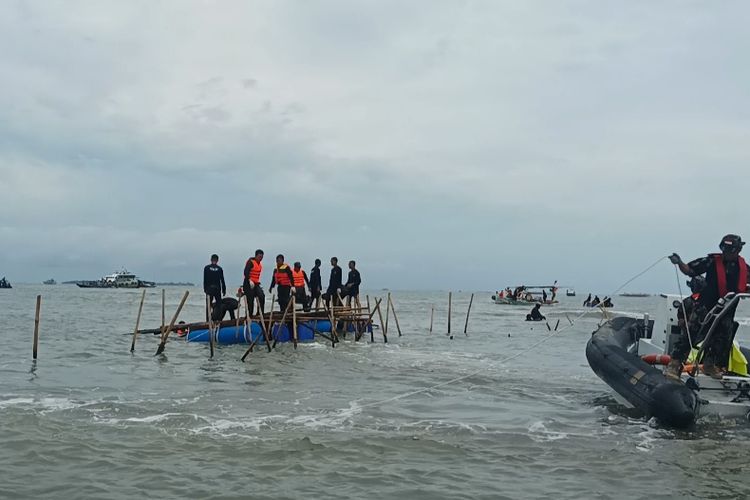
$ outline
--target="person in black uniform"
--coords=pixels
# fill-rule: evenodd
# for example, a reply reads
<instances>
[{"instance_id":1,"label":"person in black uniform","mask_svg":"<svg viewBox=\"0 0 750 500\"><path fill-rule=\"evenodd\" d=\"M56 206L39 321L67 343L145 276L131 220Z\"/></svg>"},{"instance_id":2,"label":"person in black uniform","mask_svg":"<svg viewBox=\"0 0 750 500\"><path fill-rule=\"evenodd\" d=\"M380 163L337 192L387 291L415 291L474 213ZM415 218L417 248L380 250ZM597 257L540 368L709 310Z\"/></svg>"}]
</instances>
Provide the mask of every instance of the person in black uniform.
<instances>
[{"instance_id":1,"label":"person in black uniform","mask_svg":"<svg viewBox=\"0 0 750 500\"><path fill-rule=\"evenodd\" d=\"M224 297L219 304L214 306L212 314L212 321L219 321L223 320L228 312L231 320L235 320L236 318L235 312L239 306L239 300L231 297Z\"/></svg>"},{"instance_id":2,"label":"person in black uniform","mask_svg":"<svg viewBox=\"0 0 750 500\"><path fill-rule=\"evenodd\" d=\"M739 235L727 234L718 245L722 253L713 253L685 264L678 254L674 253L669 257L671 262L677 266L687 276L694 277L705 274L705 284L687 321L690 335L695 343L707 333L700 330L700 326L710 310L729 292L742 293L747 291L750 278L750 268L740 254L744 243ZM703 361L704 373L715 378L721 378L728 364L733 338L738 326L734 319L735 307L725 315L706 346ZM676 342L671 353L672 358L665 374L672 378L678 378L690 350L686 342ZM688 332L683 327L682 332L686 336Z\"/></svg>"},{"instance_id":3,"label":"person in black uniform","mask_svg":"<svg viewBox=\"0 0 750 500\"><path fill-rule=\"evenodd\" d=\"M540 310L541 304L537 303L526 317L526 321L539 321L546 320L546 317L541 314Z\"/></svg>"},{"instance_id":4,"label":"person in black uniform","mask_svg":"<svg viewBox=\"0 0 750 500\"><path fill-rule=\"evenodd\" d=\"M318 300L321 296L322 288L322 283L320 270L321 260L319 259L315 259L315 264L310 273L309 278L309 286L311 295L310 300L311 306L313 302Z\"/></svg>"},{"instance_id":5,"label":"person in black uniform","mask_svg":"<svg viewBox=\"0 0 750 500\"><path fill-rule=\"evenodd\" d=\"M342 269L337 265L338 261L337 257L332 257L330 261L332 267L327 290L325 294L323 294L323 298L329 307L332 296L334 305L340 305L337 295L341 292L342 282Z\"/></svg>"},{"instance_id":6,"label":"person in black uniform","mask_svg":"<svg viewBox=\"0 0 750 500\"><path fill-rule=\"evenodd\" d=\"M343 288L342 297L348 297L356 299L359 294L359 289L361 282L361 277L359 272L356 268L356 262L352 259L348 264L349 270L347 282Z\"/></svg>"},{"instance_id":7,"label":"person in black uniform","mask_svg":"<svg viewBox=\"0 0 750 500\"><path fill-rule=\"evenodd\" d=\"M278 285L277 299L281 312L285 311L290 300L292 294L296 292L293 286L293 274L291 268L286 264L284 255L280 254L276 258L276 267L274 270L272 279L269 290L273 290L274 286Z\"/></svg>"},{"instance_id":8,"label":"person in black uniform","mask_svg":"<svg viewBox=\"0 0 750 500\"><path fill-rule=\"evenodd\" d=\"M210 260L210 264L204 267L203 285L204 293L210 297L210 301L212 308L221 308L221 302L222 298L226 293L226 287L223 270L218 264L219 258L217 254L212 254Z\"/></svg>"}]
</instances>

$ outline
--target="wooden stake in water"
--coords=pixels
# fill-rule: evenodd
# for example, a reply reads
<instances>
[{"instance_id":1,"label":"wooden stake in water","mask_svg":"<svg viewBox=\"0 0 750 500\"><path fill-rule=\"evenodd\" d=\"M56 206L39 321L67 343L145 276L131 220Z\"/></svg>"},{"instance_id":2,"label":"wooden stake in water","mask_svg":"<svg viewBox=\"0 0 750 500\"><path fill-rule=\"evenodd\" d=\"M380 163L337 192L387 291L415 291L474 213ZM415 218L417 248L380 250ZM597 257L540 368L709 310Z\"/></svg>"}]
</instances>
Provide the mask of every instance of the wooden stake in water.
<instances>
[{"instance_id":1,"label":"wooden stake in water","mask_svg":"<svg viewBox=\"0 0 750 500\"><path fill-rule=\"evenodd\" d=\"M39 328L40 323L41 303L41 295L37 295L36 301L35 324L33 338L33 359L36 360L38 352Z\"/></svg>"},{"instance_id":2,"label":"wooden stake in water","mask_svg":"<svg viewBox=\"0 0 750 500\"><path fill-rule=\"evenodd\" d=\"M454 338L451 334L451 320L452 298L452 292L449 292L448 303L448 312L447 323L448 335L449 335L452 340Z\"/></svg>"},{"instance_id":3,"label":"wooden stake in water","mask_svg":"<svg viewBox=\"0 0 750 500\"><path fill-rule=\"evenodd\" d=\"M214 337L215 325L213 319L213 314L210 314L208 321L209 346L210 350L210 359L214 358L214 344L215 340ZM210 296L206 295L206 310L210 312L211 306L211 300Z\"/></svg>"},{"instance_id":4,"label":"wooden stake in water","mask_svg":"<svg viewBox=\"0 0 750 500\"><path fill-rule=\"evenodd\" d=\"M382 299L378 299L376 303L375 309L377 310L380 321L382 334L384 339L384 343L387 343L387 333L383 327L384 324L381 310L380 305Z\"/></svg>"},{"instance_id":5,"label":"wooden stake in water","mask_svg":"<svg viewBox=\"0 0 750 500\"><path fill-rule=\"evenodd\" d=\"M297 326L296 303L296 298L293 294L291 304L292 302L292 314L293 318L292 325L292 335L293 345L296 350L298 342L297 333Z\"/></svg>"},{"instance_id":6,"label":"wooden stake in water","mask_svg":"<svg viewBox=\"0 0 750 500\"><path fill-rule=\"evenodd\" d=\"M166 327L165 306L165 289L162 289L162 299L161 306L162 304L161 317L162 318L161 323L162 329Z\"/></svg>"},{"instance_id":7,"label":"wooden stake in water","mask_svg":"<svg viewBox=\"0 0 750 500\"><path fill-rule=\"evenodd\" d=\"M390 314L391 308L391 292L388 292L388 297L385 302L385 330L382 330L386 333L388 333L388 315Z\"/></svg>"},{"instance_id":8,"label":"wooden stake in water","mask_svg":"<svg viewBox=\"0 0 750 500\"><path fill-rule=\"evenodd\" d=\"M162 354L164 352L165 348L169 335L172 330L183 307L189 295L189 291L185 291L185 292L177 309L168 327L163 334L161 338L161 341L157 349L156 355Z\"/></svg>"},{"instance_id":9,"label":"wooden stake in water","mask_svg":"<svg viewBox=\"0 0 750 500\"><path fill-rule=\"evenodd\" d=\"M140 301L135 328L131 345L131 350L130 348L131 353L134 352L135 348L136 339L139 332L139 325L143 308L146 292L145 288L142 292L142 296ZM163 334L163 330L164 326L162 326L162 336Z\"/></svg>"},{"instance_id":10,"label":"wooden stake in water","mask_svg":"<svg viewBox=\"0 0 750 500\"><path fill-rule=\"evenodd\" d=\"M430 322L429 333L431 334L433 331L434 310L434 305L432 305L431 310Z\"/></svg>"},{"instance_id":11,"label":"wooden stake in water","mask_svg":"<svg viewBox=\"0 0 750 500\"><path fill-rule=\"evenodd\" d=\"M394 318L399 336L403 336L402 335L399 322L397 316L393 302L389 292L388 298L390 307L393 313Z\"/></svg>"},{"instance_id":12,"label":"wooden stake in water","mask_svg":"<svg viewBox=\"0 0 750 500\"><path fill-rule=\"evenodd\" d=\"M470 301L467 312L465 324L464 333L468 336L467 330L468 328L469 317L473 301L474 295L472 292L471 296Z\"/></svg>"}]
</instances>

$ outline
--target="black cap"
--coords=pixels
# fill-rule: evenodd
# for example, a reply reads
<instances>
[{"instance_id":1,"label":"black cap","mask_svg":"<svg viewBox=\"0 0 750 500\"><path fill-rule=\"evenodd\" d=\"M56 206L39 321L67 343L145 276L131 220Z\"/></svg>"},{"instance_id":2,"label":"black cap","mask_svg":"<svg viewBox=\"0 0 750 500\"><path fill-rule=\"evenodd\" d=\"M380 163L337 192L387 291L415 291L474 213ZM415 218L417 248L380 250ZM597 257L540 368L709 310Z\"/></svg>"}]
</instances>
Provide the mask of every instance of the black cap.
<instances>
[{"instance_id":1,"label":"black cap","mask_svg":"<svg viewBox=\"0 0 750 500\"><path fill-rule=\"evenodd\" d=\"M728 234L723 237L719 245L719 247L723 252L728 253L739 253L744 245L744 243L739 235L732 234Z\"/></svg>"}]
</instances>

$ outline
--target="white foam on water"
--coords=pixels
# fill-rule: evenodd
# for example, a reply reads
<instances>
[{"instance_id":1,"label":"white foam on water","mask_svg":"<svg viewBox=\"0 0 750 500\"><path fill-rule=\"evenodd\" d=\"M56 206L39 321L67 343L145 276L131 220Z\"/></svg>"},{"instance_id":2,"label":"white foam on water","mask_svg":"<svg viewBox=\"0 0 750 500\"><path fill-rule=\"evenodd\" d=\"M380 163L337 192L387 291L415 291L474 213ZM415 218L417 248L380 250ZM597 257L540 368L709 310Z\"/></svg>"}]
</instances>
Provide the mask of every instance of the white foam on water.
<instances>
[{"instance_id":1,"label":"white foam on water","mask_svg":"<svg viewBox=\"0 0 750 500\"><path fill-rule=\"evenodd\" d=\"M542 421L538 421L531 424L528 429L528 432L531 439L537 442L542 442L555 441L568 438L570 434L561 432L553 431L548 430Z\"/></svg>"}]
</instances>

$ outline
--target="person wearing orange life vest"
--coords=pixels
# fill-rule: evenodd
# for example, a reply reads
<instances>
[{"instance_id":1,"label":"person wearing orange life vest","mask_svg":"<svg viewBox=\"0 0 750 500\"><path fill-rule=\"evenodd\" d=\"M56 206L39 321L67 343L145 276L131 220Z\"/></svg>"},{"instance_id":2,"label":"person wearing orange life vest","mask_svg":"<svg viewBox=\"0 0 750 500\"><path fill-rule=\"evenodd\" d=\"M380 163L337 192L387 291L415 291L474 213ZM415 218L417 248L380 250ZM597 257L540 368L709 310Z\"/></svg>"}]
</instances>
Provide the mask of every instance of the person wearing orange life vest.
<instances>
[{"instance_id":1,"label":"person wearing orange life vest","mask_svg":"<svg viewBox=\"0 0 750 500\"><path fill-rule=\"evenodd\" d=\"M691 328L692 339L697 342L706 332L698 331L698 327L711 309L729 292L742 293L748 291L748 279L750 279L750 267L740 255L744 243L739 235L727 234L718 245L722 253L716 253L684 263L678 254L674 253L669 257L671 262L677 266L681 272L691 277L699 276L705 274L705 285L702 289L687 323ZM721 378L727 365L736 328L734 320L735 307L720 322L706 347L703 361L704 373L715 378ZM676 342L672 354L672 359L665 372L670 378L678 378L690 349L685 347L685 342ZM683 328L683 336L688 334Z\"/></svg>"},{"instance_id":2,"label":"person wearing orange life vest","mask_svg":"<svg viewBox=\"0 0 750 500\"><path fill-rule=\"evenodd\" d=\"M291 269L285 262L284 254L279 254L276 258L276 266L274 270L272 280L269 289L272 290L278 284L277 300L281 311L285 311L292 295L296 292L293 285L294 281L294 277Z\"/></svg>"},{"instance_id":3,"label":"person wearing orange life vest","mask_svg":"<svg viewBox=\"0 0 750 500\"><path fill-rule=\"evenodd\" d=\"M305 311L309 311L310 307L310 302L306 293L306 285L310 288L310 283L306 272L302 270L300 262L295 262L292 269L293 281L293 285L296 291L295 296L297 303L302 305Z\"/></svg>"},{"instance_id":4,"label":"person wearing orange life vest","mask_svg":"<svg viewBox=\"0 0 750 500\"><path fill-rule=\"evenodd\" d=\"M249 310L248 312L249 316L253 315L256 297L260 305L261 312L264 312L264 308L265 296L261 286L261 278L263 267L261 263L264 253L262 249L257 249L253 257L247 260L243 274L243 284L242 289L247 301Z\"/></svg>"}]
</instances>

